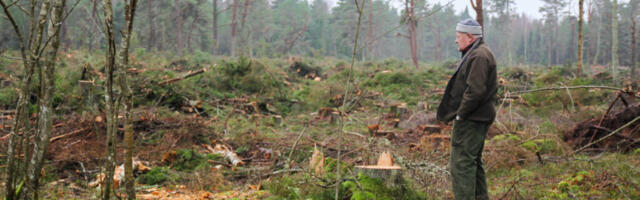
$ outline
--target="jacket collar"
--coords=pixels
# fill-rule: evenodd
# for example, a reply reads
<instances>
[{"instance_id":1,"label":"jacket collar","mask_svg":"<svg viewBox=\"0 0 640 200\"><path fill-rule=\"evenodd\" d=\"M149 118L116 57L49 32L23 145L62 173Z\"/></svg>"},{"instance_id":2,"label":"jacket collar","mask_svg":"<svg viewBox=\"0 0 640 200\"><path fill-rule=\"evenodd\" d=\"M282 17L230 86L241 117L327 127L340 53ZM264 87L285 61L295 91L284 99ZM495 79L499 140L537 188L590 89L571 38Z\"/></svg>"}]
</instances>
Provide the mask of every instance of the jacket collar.
<instances>
[{"instance_id":1,"label":"jacket collar","mask_svg":"<svg viewBox=\"0 0 640 200\"><path fill-rule=\"evenodd\" d=\"M465 62L468 58L470 54L482 44L484 43L482 37L480 37L470 45L467 50L463 51L463 54L462 59L457 68L455 74L454 72L454 76L457 74L461 67Z\"/></svg>"}]
</instances>

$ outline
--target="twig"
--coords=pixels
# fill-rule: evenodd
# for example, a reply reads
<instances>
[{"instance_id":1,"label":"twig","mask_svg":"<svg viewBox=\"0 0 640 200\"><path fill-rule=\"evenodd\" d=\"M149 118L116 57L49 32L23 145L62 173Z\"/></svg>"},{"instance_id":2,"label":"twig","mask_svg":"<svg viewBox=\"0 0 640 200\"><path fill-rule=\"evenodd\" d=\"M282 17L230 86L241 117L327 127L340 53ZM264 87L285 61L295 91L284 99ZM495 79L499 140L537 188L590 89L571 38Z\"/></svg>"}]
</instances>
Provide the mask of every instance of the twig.
<instances>
[{"instance_id":1,"label":"twig","mask_svg":"<svg viewBox=\"0 0 640 200\"><path fill-rule=\"evenodd\" d=\"M522 176L518 176L518 179L514 181L512 185L511 186L508 191L505 192L503 196L498 199L505 199L505 198L515 187L521 180L523 178Z\"/></svg>"},{"instance_id":2,"label":"twig","mask_svg":"<svg viewBox=\"0 0 640 200\"><path fill-rule=\"evenodd\" d=\"M614 135L625 128L631 125L637 121L640 120L640 116L639 116L634 119L626 124L615 130L609 134L603 137L602 137L595 141L591 143L586 145L581 148L574 151L574 154L579 152L591 146L604 140L613 135Z\"/></svg>"},{"instance_id":3,"label":"twig","mask_svg":"<svg viewBox=\"0 0 640 200\"><path fill-rule=\"evenodd\" d=\"M349 93L350 93L352 88L350 87L352 83L353 75L353 68L355 61L355 57L358 49L357 48L358 39L362 15L363 15L363 9L366 1L362 1L362 8L358 8L357 13L358 11L358 19L354 36L354 41L351 59L351 63L348 75L348 78L345 92L343 96L343 100L342 105L340 108L340 112L341 114L345 113L346 105ZM336 166L336 181L335 194L334 199L337 200L339 199L340 184L342 180L341 172L340 167L341 154L343 135L345 131L345 116L340 114L341 124L341 131L339 132L338 145L338 149ZM357 5L357 0L354 0L356 3Z\"/></svg>"},{"instance_id":4,"label":"twig","mask_svg":"<svg viewBox=\"0 0 640 200\"><path fill-rule=\"evenodd\" d=\"M306 129L306 127L304 127L302 131L299 133L299 137L297 139L294 143L290 152L287 160L288 162L288 164L291 160L292 155L295 150L298 143L302 137L304 133L304 132Z\"/></svg>"},{"instance_id":5,"label":"twig","mask_svg":"<svg viewBox=\"0 0 640 200\"><path fill-rule=\"evenodd\" d=\"M563 83L563 87L564 86L569 97L571 101L572 112L576 112L574 99L573 98L571 94L569 89L565 87Z\"/></svg>"}]
</instances>

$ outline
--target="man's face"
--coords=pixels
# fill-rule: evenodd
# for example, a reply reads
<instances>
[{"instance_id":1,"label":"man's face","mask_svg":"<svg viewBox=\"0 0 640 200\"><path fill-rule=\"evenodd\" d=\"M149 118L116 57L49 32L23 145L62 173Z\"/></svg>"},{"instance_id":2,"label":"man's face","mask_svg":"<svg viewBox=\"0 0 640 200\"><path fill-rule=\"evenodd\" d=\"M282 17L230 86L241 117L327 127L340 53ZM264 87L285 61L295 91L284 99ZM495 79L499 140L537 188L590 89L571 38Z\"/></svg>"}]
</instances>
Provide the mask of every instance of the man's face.
<instances>
[{"instance_id":1,"label":"man's face","mask_svg":"<svg viewBox=\"0 0 640 200\"><path fill-rule=\"evenodd\" d=\"M473 43L474 39L471 34L467 33L457 32L456 40L455 41L458 46L458 50L461 51L462 51L468 47L469 45Z\"/></svg>"}]
</instances>

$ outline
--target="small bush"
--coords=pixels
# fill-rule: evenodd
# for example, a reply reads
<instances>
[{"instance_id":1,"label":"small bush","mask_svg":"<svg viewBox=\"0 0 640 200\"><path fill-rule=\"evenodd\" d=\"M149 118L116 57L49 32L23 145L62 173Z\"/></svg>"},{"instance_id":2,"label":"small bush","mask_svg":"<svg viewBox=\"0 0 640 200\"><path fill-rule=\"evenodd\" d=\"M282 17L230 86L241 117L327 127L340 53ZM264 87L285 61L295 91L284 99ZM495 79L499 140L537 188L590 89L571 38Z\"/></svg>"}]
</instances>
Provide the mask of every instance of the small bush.
<instances>
[{"instance_id":1,"label":"small bush","mask_svg":"<svg viewBox=\"0 0 640 200\"><path fill-rule=\"evenodd\" d=\"M351 200L364 200L373 199L388 200L397 199L406 200L421 199L425 199L426 197L418 192L411 190L408 186L408 184L404 183L394 187L387 187L381 180L374 178L369 177L359 173L357 180L359 182L351 181L346 181L342 183L342 187L351 193ZM361 185L361 189L358 184L359 183Z\"/></svg>"},{"instance_id":2,"label":"small bush","mask_svg":"<svg viewBox=\"0 0 640 200\"><path fill-rule=\"evenodd\" d=\"M148 172L138 177L137 180L138 182L143 184L152 185L161 184L171 179L170 172L168 168L164 167L155 167Z\"/></svg>"},{"instance_id":3,"label":"small bush","mask_svg":"<svg viewBox=\"0 0 640 200\"><path fill-rule=\"evenodd\" d=\"M179 171L185 171L189 172L203 164L208 164L205 157L194 150L190 149L181 149L177 151L177 160L173 163L172 164L172 168Z\"/></svg>"}]
</instances>

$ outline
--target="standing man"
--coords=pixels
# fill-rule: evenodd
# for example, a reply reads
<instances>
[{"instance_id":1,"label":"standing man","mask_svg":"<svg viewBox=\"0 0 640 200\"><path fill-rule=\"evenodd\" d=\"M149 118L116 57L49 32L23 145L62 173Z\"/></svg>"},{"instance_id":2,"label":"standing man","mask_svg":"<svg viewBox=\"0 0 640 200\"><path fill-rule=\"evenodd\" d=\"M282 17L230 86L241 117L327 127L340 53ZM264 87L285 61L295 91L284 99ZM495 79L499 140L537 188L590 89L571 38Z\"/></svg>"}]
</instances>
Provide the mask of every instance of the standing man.
<instances>
[{"instance_id":1,"label":"standing man","mask_svg":"<svg viewBox=\"0 0 640 200\"><path fill-rule=\"evenodd\" d=\"M449 81L437 112L437 120L447 123L454 120L451 139L450 168L453 190L456 199L488 199L488 193L485 174L481 158L487 132L496 115L495 107L497 87L497 79L496 64L493 53L483 41L481 24L472 19L467 19L458 23L456 27L457 34L456 41L459 50L462 54L462 59L455 72Z\"/></svg>"}]
</instances>

